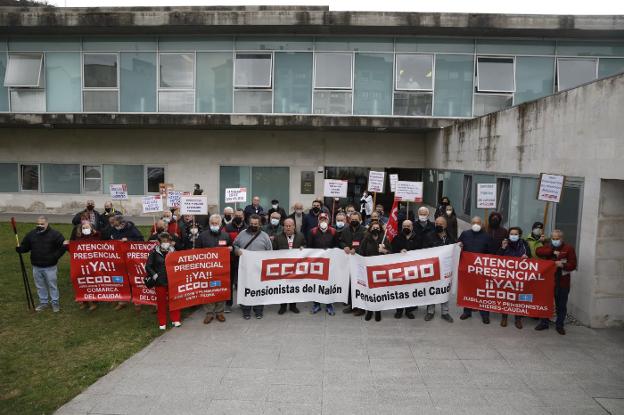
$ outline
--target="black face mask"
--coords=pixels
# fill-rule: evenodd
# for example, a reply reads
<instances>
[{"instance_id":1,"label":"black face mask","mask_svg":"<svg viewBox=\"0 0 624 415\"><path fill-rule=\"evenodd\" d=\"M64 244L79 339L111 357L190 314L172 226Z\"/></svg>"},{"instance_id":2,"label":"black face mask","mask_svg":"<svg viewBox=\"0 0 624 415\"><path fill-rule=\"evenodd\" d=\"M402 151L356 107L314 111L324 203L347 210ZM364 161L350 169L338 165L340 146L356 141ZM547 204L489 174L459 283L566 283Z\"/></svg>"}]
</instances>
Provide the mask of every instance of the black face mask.
<instances>
[{"instance_id":1,"label":"black face mask","mask_svg":"<svg viewBox=\"0 0 624 415\"><path fill-rule=\"evenodd\" d=\"M157 234L164 232L166 230L163 228L157 228L156 231Z\"/></svg>"},{"instance_id":2,"label":"black face mask","mask_svg":"<svg viewBox=\"0 0 624 415\"><path fill-rule=\"evenodd\" d=\"M440 225L436 225L435 228L436 233L441 233L445 231L445 228L444 227Z\"/></svg>"},{"instance_id":3,"label":"black face mask","mask_svg":"<svg viewBox=\"0 0 624 415\"><path fill-rule=\"evenodd\" d=\"M380 232L380 229L376 228L374 228L371 230L371 234L374 236L379 236Z\"/></svg>"},{"instance_id":4,"label":"black face mask","mask_svg":"<svg viewBox=\"0 0 624 415\"><path fill-rule=\"evenodd\" d=\"M242 223L242 219L240 217L236 217L233 219L233 223L237 225L240 225Z\"/></svg>"},{"instance_id":5,"label":"black face mask","mask_svg":"<svg viewBox=\"0 0 624 415\"><path fill-rule=\"evenodd\" d=\"M46 227L45 226L37 225L36 230L37 233L43 233L46 229Z\"/></svg>"},{"instance_id":6,"label":"black face mask","mask_svg":"<svg viewBox=\"0 0 624 415\"><path fill-rule=\"evenodd\" d=\"M403 228L402 230L403 234L407 236L407 235L411 234L412 230L411 232L411 229L407 228Z\"/></svg>"},{"instance_id":7,"label":"black face mask","mask_svg":"<svg viewBox=\"0 0 624 415\"><path fill-rule=\"evenodd\" d=\"M87 210L91 211L95 208L94 207L93 205L87 205Z\"/></svg>"},{"instance_id":8,"label":"black face mask","mask_svg":"<svg viewBox=\"0 0 624 415\"><path fill-rule=\"evenodd\" d=\"M105 208L105 212L109 213L113 210L111 208Z\"/></svg>"},{"instance_id":9,"label":"black face mask","mask_svg":"<svg viewBox=\"0 0 624 415\"><path fill-rule=\"evenodd\" d=\"M491 227L495 228L499 226L500 224L500 219L497 217L493 217L492 219L491 217L490 223Z\"/></svg>"},{"instance_id":10,"label":"black face mask","mask_svg":"<svg viewBox=\"0 0 624 415\"><path fill-rule=\"evenodd\" d=\"M353 221L351 221L350 224L353 228L357 228L359 225L359 221L355 220Z\"/></svg>"},{"instance_id":11,"label":"black face mask","mask_svg":"<svg viewBox=\"0 0 624 415\"><path fill-rule=\"evenodd\" d=\"M320 208L318 207L313 207L312 209L313 213L318 214L320 210Z\"/></svg>"},{"instance_id":12,"label":"black face mask","mask_svg":"<svg viewBox=\"0 0 624 415\"><path fill-rule=\"evenodd\" d=\"M225 215L224 217L226 221L230 221L232 218L232 216L230 215Z\"/></svg>"},{"instance_id":13,"label":"black face mask","mask_svg":"<svg viewBox=\"0 0 624 415\"><path fill-rule=\"evenodd\" d=\"M251 233L255 233L258 232L259 228L258 226L249 226L249 228L247 229L249 229Z\"/></svg>"}]
</instances>

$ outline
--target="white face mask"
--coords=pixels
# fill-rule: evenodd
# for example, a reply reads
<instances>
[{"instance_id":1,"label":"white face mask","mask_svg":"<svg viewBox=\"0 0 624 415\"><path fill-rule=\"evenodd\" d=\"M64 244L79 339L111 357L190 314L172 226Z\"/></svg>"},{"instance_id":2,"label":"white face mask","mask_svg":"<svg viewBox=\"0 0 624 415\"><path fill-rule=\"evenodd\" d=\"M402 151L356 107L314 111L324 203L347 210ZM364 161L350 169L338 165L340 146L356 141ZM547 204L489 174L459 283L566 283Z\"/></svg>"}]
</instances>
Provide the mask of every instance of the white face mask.
<instances>
[{"instance_id":1,"label":"white face mask","mask_svg":"<svg viewBox=\"0 0 624 415\"><path fill-rule=\"evenodd\" d=\"M193 235L194 233L194 235L198 233L198 229L196 228L191 228L191 230L190 230Z\"/></svg>"},{"instance_id":2,"label":"white face mask","mask_svg":"<svg viewBox=\"0 0 624 415\"><path fill-rule=\"evenodd\" d=\"M336 227L339 229L343 228L345 226L345 222L339 221L336 222Z\"/></svg>"},{"instance_id":3,"label":"white face mask","mask_svg":"<svg viewBox=\"0 0 624 415\"><path fill-rule=\"evenodd\" d=\"M325 222L321 222L319 225L320 229L324 231L328 228L328 224Z\"/></svg>"},{"instance_id":4,"label":"white face mask","mask_svg":"<svg viewBox=\"0 0 624 415\"><path fill-rule=\"evenodd\" d=\"M211 224L210 229L213 233L215 233L219 232L220 227L218 226L212 225ZM195 230L194 234L195 233L197 232L197 231L194 227L191 231Z\"/></svg>"},{"instance_id":5,"label":"white face mask","mask_svg":"<svg viewBox=\"0 0 624 415\"><path fill-rule=\"evenodd\" d=\"M535 236L541 236L541 229L539 228L535 228L532 230L532 234Z\"/></svg>"},{"instance_id":6,"label":"white face mask","mask_svg":"<svg viewBox=\"0 0 624 415\"><path fill-rule=\"evenodd\" d=\"M278 204L273 204L272 207L273 209L277 209L278 208Z\"/></svg>"},{"instance_id":7,"label":"white face mask","mask_svg":"<svg viewBox=\"0 0 624 415\"><path fill-rule=\"evenodd\" d=\"M171 218L169 217L163 217L162 221L163 220L166 224L169 224L171 222Z\"/></svg>"},{"instance_id":8,"label":"white face mask","mask_svg":"<svg viewBox=\"0 0 624 415\"><path fill-rule=\"evenodd\" d=\"M160 247L162 251L168 251L170 247L170 243L168 242L164 242L160 244Z\"/></svg>"},{"instance_id":9,"label":"white face mask","mask_svg":"<svg viewBox=\"0 0 624 415\"><path fill-rule=\"evenodd\" d=\"M173 215L172 218L173 220L177 220L177 216L175 215Z\"/></svg>"},{"instance_id":10,"label":"white face mask","mask_svg":"<svg viewBox=\"0 0 624 415\"><path fill-rule=\"evenodd\" d=\"M279 223L279 219L272 218L271 221L270 221L273 226L277 226Z\"/></svg>"},{"instance_id":11,"label":"white face mask","mask_svg":"<svg viewBox=\"0 0 624 415\"><path fill-rule=\"evenodd\" d=\"M423 215L419 215L419 221L424 222L426 222L428 220L428 216Z\"/></svg>"},{"instance_id":12,"label":"white face mask","mask_svg":"<svg viewBox=\"0 0 624 415\"><path fill-rule=\"evenodd\" d=\"M82 230L82 234L85 235L90 235L91 233L91 229L89 228L83 228Z\"/></svg>"},{"instance_id":13,"label":"white face mask","mask_svg":"<svg viewBox=\"0 0 624 415\"><path fill-rule=\"evenodd\" d=\"M480 232L481 228L481 225L477 224L473 224L471 227L472 231L475 232Z\"/></svg>"},{"instance_id":14,"label":"white face mask","mask_svg":"<svg viewBox=\"0 0 624 415\"><path fill-rule=\"evenodd\" d=\"M452 210L447 210L446 213L448 216L451 216L453 212Z\"/></svg>"}]
</instances>

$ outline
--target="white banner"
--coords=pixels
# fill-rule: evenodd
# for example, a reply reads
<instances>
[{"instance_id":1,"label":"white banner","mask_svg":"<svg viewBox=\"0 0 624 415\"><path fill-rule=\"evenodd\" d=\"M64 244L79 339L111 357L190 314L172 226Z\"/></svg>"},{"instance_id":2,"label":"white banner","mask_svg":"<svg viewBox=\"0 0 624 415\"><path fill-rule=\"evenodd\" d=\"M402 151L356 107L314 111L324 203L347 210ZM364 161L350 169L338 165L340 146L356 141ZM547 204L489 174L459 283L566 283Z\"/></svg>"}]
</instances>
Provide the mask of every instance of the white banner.
<instances>
[{"instance_id":1,"label":"white banner","mask_svg":"<svg viewBox=\"0 0 624 415\"><path fill-rule=\"evenodd\" d=\"M355 255L349 257L352 289L352 301L353 307L374 311L442 303L449 301L452 286L455 291L461 248L456 244L433 248L408 251L403 253L366 257Z\"/></svg>"},{"instance_id":2,"label":"white banner","mask_svg":"<svg viewBox=\"0 0 624 415\"><path fill-rule=\"evenodd\" d=\"M342 180L324 179L324 197L335 197L346 198L348 189L348 180Z\"/></svg>"},{"instance_id":3,"label":"white banner","mask_svg":"<svg viewBox=\"0 0 624 415\"><path fill-rule=\"evenodd\" d=\"M163 212L163 199L161 195L155 195L153 196L146 196L142 198L143 214L152 213Z\"/></svg>"},{"instance_id":4,"label":"white banner","mask_svg":"<svg viewBox=\"0 0 624 415\"><path fill-rule=\"evenodd\" d=\"M208 215L208 204L206 196L182 196L180 202L180 213L183 215L187 214L190 215Z\"/></svg>"},{"instance_id":5,"label":"white banner","mask_svg":"<svg viewBox=\"0 0 624 415\"><path fill-rule=\"evenodd\" d=\"M482 209L496 209L496 200L497 198L496 183L477 183L477 208Z\"/></svg>"},{"instance_id":6,"label":"white banner","mask_svg":"<svg viewBox=\"0 0 624 415\"><path fill-rule=\"evenodd\" d=\"M247 188L243 187L244 188L225 188L225 203L242 203L246 202L247 196Z\"/></svg>"},{"instance_id":7,"label":"white banner","mask_svg":"<svg viewBox=\"0 0 624 415\"><path fill-rule=\"evenodd\" d=\"M381 171L381 172L371 170L369 173L368 185L367 190L371 192L383 193L384 190L385 172Z\"/></svg>"},{"instance_id":8,"label":"white banner","mask_svg":"<svg viewBox=\"0 0 624 415\"><path fill-rule=\"evenodd\" d=\"M326 249L301 249L266 251L251 251L245 250L240 258L238 278L237 303L245 305L264 305L314 301L327 304L338 302L347 303L349 276L347 255L340 248Z\"/></svg>"},{"instance_id":9,"label":"white banner","mask_svg":"<svg viewBox=\"0 0 624 415\"><path fill-rule=\"evenodd\" d=\"M128 194L127 185L125 184L110 184L109 187L111 198L113 200L128 200Z\"/></svg>"},{"instance_id":10,"label":"white banner","mask_svg":"<svg viewBox=\"0 0 624 415\"><path fill-rule=\"evenodd\" d=\"M422 202L423 198L423 182L403 181L396 181L396 187L395 196L402 201L418 202Z\"/></svg>"}]
</instances>

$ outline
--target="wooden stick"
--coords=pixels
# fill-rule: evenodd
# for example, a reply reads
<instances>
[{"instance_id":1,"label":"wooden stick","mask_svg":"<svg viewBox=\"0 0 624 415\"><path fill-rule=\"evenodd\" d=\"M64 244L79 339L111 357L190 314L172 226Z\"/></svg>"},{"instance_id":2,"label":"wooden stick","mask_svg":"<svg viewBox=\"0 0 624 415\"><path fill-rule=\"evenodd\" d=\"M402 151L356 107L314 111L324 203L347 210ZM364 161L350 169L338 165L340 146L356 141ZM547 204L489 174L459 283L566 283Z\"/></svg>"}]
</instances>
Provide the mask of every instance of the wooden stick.
<instances>
[{"instance_id":1,"label":"wooden stick","mask_svg":"<svg viewBox=\"0 0 624 415\"><path fill-rule=\"evenodd\" d=\"M484 209L484 218L485 228L487 229L489 225L488 214L488 208Z\"/></svg>"},{"instance_id":2,"label":"wooden stick","mask_svg":"<svg viewBox=\"0 0 624 415\"><path fill-rule=\"evenodd\" d=\"M544 230L544 234L546 234L546 230L549 208L550 202L547 202L545 203L543 220Z\"/></svg>"}]
</instances>

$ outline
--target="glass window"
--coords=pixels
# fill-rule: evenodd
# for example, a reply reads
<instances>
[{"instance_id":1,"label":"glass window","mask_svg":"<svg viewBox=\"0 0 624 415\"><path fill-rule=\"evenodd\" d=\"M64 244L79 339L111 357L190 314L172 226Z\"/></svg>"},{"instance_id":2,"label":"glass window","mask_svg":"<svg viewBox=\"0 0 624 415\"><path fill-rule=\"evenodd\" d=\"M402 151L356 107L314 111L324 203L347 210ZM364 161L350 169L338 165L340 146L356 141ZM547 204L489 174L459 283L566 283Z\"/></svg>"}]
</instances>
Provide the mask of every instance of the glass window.
<instances>
[{"instance_id":1,"label":"glass window","mask_svg":"<svg viewBox=\"0 0 624 415\"><path fill-rule=\"evenodd\" d=\"M234 85L238 88L271 88L272 54L266 54L236 53L235 66Z\"/></svg>"},{"instance_id":2,"label":"glass window","mask_svg":"<svg viewBox=\"0 0 624 415\"><path fill-rule=\"evenodd\" d=\"M377 38L373 37L317 37L315 40L315 47L317 51L350 51L373 52L392 52L394 47L392 37L381 37Z\"/></svg>"},{"instance_id":3,"label":"glass window","mask_svg":"<svg viewBox=\"0 0 624 415\"><path fill-rule=\"evenodd\" d=\"M599 61L599 72L598 77L602 78L610 76L617 74L624 73L624 58L617 59L605 58L601 58Z\"/></svg>"},{"instance_id":4,"label":"glass window","mask_svg":"<svg viewBox=\"0 0 624 415\"><path fill-rule=\"evenodd\" d=\"M100 90L83 90L83 112L118 112L118 91Z\"/></svg>"},{"instance_id":5,"label":"glass window","mask_svg":"<svg viewBox=\"0 0 624 415\"><path fill-rule=\"evenodd\" d=\"M403 54L396 54L396 90L432 90L433 86L433 55Z\"/></svg>"},{"instance_id":6,"label":"glass window","mask_svg":"<svg viewBox=\"0 0 624 415\"><path fill-rule=\"evenodd\" d=\"M514 54L523 55L555 55L555 41L549 41L518 40L500 39L477 39L476 46L477 53L484 54L501 54L510 55Z\"/></svg>"},{"instance_id":7,"label":"glass window","mask_svg":"<svg viewBox=\"0 0 624 415\"><path fill-rule=\"evenodd\" d=\"M515 89L514 74L514 58L494 58L478 57L477 64L477 90L481 92L513 92Z\"/></svg>"},{"instance_id":8,"label":"glass window","mask_svg":"<svg viewBox=\"0 0 624 415\"><path fill-rule=\"evenodd\" d=\"M294 113L311 114L312 87L312 78L313 58L312 53L275 53L275 76L274 105L275 113Z\"/></svg>"},{"instance_id":9,"label":"glass window","mask_svg":"<svg viewBox=\"0 0 624 415\"><path fill-rule=\"evenodd\" d=\"M497 192L497 206L496 210L502 214L503 218L503 225L509 225L508 218L509 220L509 210L510 188L510 179L506 178L499 178L496 180L497 186L496 188Z\"/></svg>"},{"instance_id":10,"label":"glass window","mask_svg":"<svg viewBox=\"0 0 624 415\"><path fill-rule=\"evenodd\" d=\"M524 177L512 177L511 182L511 191L509 207L509 218L508 223L514 226L522 227L524 236L528 236L531 231L532 224L537 221L542 222L543 220L545 202L536 199L538 181L536 178Z\"/></svg>"},{"instance_id":11,"label":"glass window","mask_svg":"<svg viewBox=\"0 0 624 415\"><path fill-rule=\"evenodd\" d=\"M375 115L390 115L392 112L392 96L393 58L393 54L375 54L357 53L355 59L354 100L354 114Z\"/></svg>"},{"instance_id":12,"label":"glass window","mask_svg":"<svg viewBox=\"0 0 624 415\"><path fill-rule=\"evenodd\" d=\"M219 194L219 199L221 208L221 212L225 206L229 205L234 208L234 204L225 204L225 188L236 188L243 187L247 188L247 201L238 203L238 207L243 208L249 203L251 202L251 168L247 166L220 166L219 187L220 187Z\"/></svg>"},{"instance_id":13,"label":"glass window","mask_svg":"<svg viewBox=\"0 0 624 415\"><path fill-rule=\"evenodd\" d=\"M514 101L517 104L553 94L554 84L554 58L544 57L527 57L521 56L516 58L516 89Z\"/></svg>"},{"instance_id":14,"label":"glass window","mask_svg":"<svg viewBox=\"0 0 624 415\"><path fill-rule=\"evenodd\" d=\"M474 103L474 117L480 116L501 110L507 108L511 107L513 104L513 96L511 95L480 94L475 94Z\"/></svg>"},{"instance_id":15,"label":"glass window","mask_svg":"<svg viewBox=\"0 0 624 415\"><path fill-rule=\"evenodd\" d=\"M351 114L352 100L352 93L345 91L325 91L322 90L314 92L314 114L346 115Z\"/></svg>"},{"instance_id":16,"label":"glass window","mask_svg":"<svg viewBox=\"0 0 624 415\"><path fill-rule=\"evenodd\" d=\"M558 68L557 72L558 82L558 91L560 91L576 87L585 83L590 82L596 79L596 71L597 59L569 58L558 58Z\"/></svg>"},{"instance_id":17,"label":"glass window","mask_svg":"<svg viewBox=\"0 0 624 415\"><path fill-rule=\"evenodd\" d=\"M86 192L102 192L102 170L101 166L85 165L83 168L83 190Z\"/></svg>"},{"instance_id":18,"label":"glass window","mask_svg":"<svg viewBox=\"0 0 624 415\"><path fill-rule=\"evenodd\" d=\"M470 39L450 38L451 39L439 38L420 38L401 37L396 38L395 47L396 52L425 52L448 53L464 53L473 54L475 49L474 40Z\"/></svg>"},{"instance_id":19,"label":"glass window","mask_svg":"<svg viewBox=\"0 0 624 415\"><path fill-rule=\"evenodd\" d=\"M462 210L464 215L470 216L471 212L472 202L471 204L472 196L472 175L463 175L463 182L462 205Z\"/></svg>"},{"instance_id":20,"label":"glass window","mask_svg":"<svg viewBox=\"0 0 624 415\"><path fill-rule=\"evenodd\" d=\"M407 116L432 116L432 102L433 94L425 92L395 92L394 97L394 115Z\"/></svg>"},{"instance_id":21,"label":"glass window","mask_svg":"<svg viewBox=\"0 0 624 415\"><path fill-rule=\"evenodd\" d=\"M23 164L20 166L21 186L21 190L28 191L39 191L39 164Z\"/></svg>"},{"instance_id":22,"label":"glass window","mask_svg":"<svg viewBox=\"0 0 624 415\"><path fill-rule=\"evenodd\" d=\"M140 52L136 53L128 52L121 53L120 75L121 81L120 96L120 106L122 112L152 112L156 111L156 53L146 52Z\"/></svg>"},{"instance_id":23,"label":"glass window","mask_svg":"<svg viewBox=\"0 0 624 415\"><path fill-rule=\"evenodd\" d=\"M46 101L45 90L41 89L31 89L19 88L19 89L10 89L11 108L12 112L45 112L46 108Z\"/></svg>"},{"instance_id":24,"label":"glass window","mask_svg":"<svg viewBox=\"0 0 624 415\"><path fill-rule=\"evenodd\" d=\"M36 52L65 51L80 51L81 47L81 41L80 37L74 36L68 37L34 36L35 37L29 35L22 37L18 36L14 37L12 35L8 42L8 50L13 51L25 52L29 51ZM6 50L4 47L2 50Z\"/></svg>"},{"instance_id":25,"label":"glass window","mask_svg":"<svg viewBox=\"0 0 624 415\"><path fill-rule=\"evenodd\" d=\"M237 90L234 94L234 113L260 113L264 114L272 112L272 91Z\"/></svg>"},{"instance_id":26,"label":"glass window","mask_svg":"<svg viewBox=\"0 0 624 415\"><path fill-rule=\"evenodd\" d=\"M43 54L39 53L16 53L8 55L8 64L6 70L4 81L4 86L11 87L41 87L43 83L42 68L43 58Z\"/></svg>"},{"instance_id":27,"label":"glass window","mask_svg":"<svg viewBox=\"0 0 624 415\"><path fill-rule=\"evenodd\" d=\"M8 88L4 87L4 82L0 87L0 111L9 111L9 101ZM4 79L6 70L7 57L6 53L0 53L0 79Z\"/></svg>"},{"instance_id":28,"label":"glass window","mask_svg":"<svg viewBox=\"0 0 624 415\"><path fill-rule=\"evenodd\" d=\"M560 202L555 204L555 223L556 229L560 229L563 233L566 241L578 249L577 242L578 244L579 219L581 212L583 193L581 184L577 184L570 186L566 183L563 190Z\"/></svg>"},{"instance_id":29,"label":"glass window","mask_svg":"<svg viewBox=\"0 0 624 415\"><path fill-rule=\"evenodd\" d=\"M234 41L231 36L226 37L208 36L204 37L195 35L193 36L180 36L174 35L172 36L160 36L158 40L158 47L160 51L223 51L232 50Z\"/></svg>"},{"instance_id":30,"label":"glass window","mask_svg":"<svg viewBox=\"0 0 624 415\"><path fill-rule=\"evenodd\" d=\"M109 193L110 184L126 184L127 186L129 195L144 195L144 165L103 165L103 190L105 193Z\"/></svg>"},{"instance_id":31,"label":"glass window","mask_svg":"<svg viewBox=\"0 0 624 415\"><path fill-rule=\"evenodd\" d=\"M235 49L248 51L261 50L309 51L313 50L313 39L310 37L264 37L260 38L253 36L237 36L235 43Z\"/></svg>"},{"instance_id":32,"label":"glass window","mask_svg":"<svg viewBox=\"0 0 624 415\"><path fill-rule=\"evenodd\" d=\"M472 117L472 109L474 69L474 57L466 55L436 55L435 71L434 108L434 116L459 117Z\"/></svg>"},{"instance_id":33,"label":"glass window","mask_svg":"<svg viewBox=\"0 0 624 415\"><path fill-rule=\"evenodd\" d=\"M46 89L47 111L52 112L81 112L81 83L80 52L55 52L46 54Z\"/></svg>"},{"instance_id":34,"label":"glass window","mask_svg":"<svg viewBox=\"0 0 624 415\"><path fill-rule=\"evenodd\" d=\"M283 206L286 210L289 205L290 172L288 167L252 167L251 178L252 180L251 191L254 196L259 196L262 205L267 209L271 200L275 199L279 200L281 206Z\"/></svg>"},{"instance_id":35,"label":"glass window","mask_svg":"<svg viewBox=\"0 0 624 415\"><path fill-rule=\"evenodd\" d=\"M232 69L233 61L231 52L218 52L216 53L197 53L197 89L196 94L197 108L197 112L216 113L232 113L233 79Z\"/></svg>"},{"instance_id":36,"label":"glass window","mask_svg":"<svg viewBox=\"0 0 624 415\"><path fill-rule=\"evenodd\" d=\"M189 88L193 88L194 84L194 55L190 53L168 53L164 54L160 54L160 88L180 88L184 89Z\"/></svg>"},{"instance_id":37,"label":"glass window","mask_svg":"<svg viewBox=\"0 0 624 415\"><path fill-rule=\"evenodd\" d=\"M158 92L159 102L159 112L179 112L190 113L194 112L194 93L192 90L186 91L172 91L162 90Z\"/></svg>"},{"instance_id":38,"label":"glass window","mask_svg":"<svg viewBox=\"0 0 624 415\"><path fill-rule=\"evenodd\" d=\"M147 189L148 193L160 193L160 183L165 183L165 171L164 167L147 167Z\"/></svg>"},{"instance_id":39,"label":"glass window","mask_svg":"<svg viewBox=\"0 0 624 415\"><path fill-rule=\"evenodd\" d=\"M157 37L141 37L134 36L130 37L108 36L99 36L93 37L89 36L82 39L82 46L83 50L92 52L99 51L107 52L116 51L126 51L130 52L137 51L157 51Z\"/></svg>"},{"instance_id":40,"label":"glass window","mask_svg":"<svg viewBox=\"0 0 624 415\"><path fill-rule=\"evenodd\" d=\"M80 194L80 164L42 164L42 192L49 193L69 193Z\"/></svg>"},{"instance_id":41,"label":"glass window","mask_svg":"<svg viewBox=\"0 0 624 415\"><path fill-rule=\"evenodd\" d=\"M352 53L317 53L315 56L315 88L337 88L352 89Z\"/></svg>"},{"instance_id":42,"label":"glass window","mask_svg":"<svg viewBox=\"0 0 624 415\"><path fill-rule=\"evenodd\" d=\"M462 215L462 206L461 204L463 196L463 187L464 175L459 172L451 172L445 171L442 176L443 184L441 192L438 192L438 197L447 196L450 200L452 205L454 206L458 216Z\"/></svg>"},{"instance_id":43,"label":"glass window","mask_svg":"<svg viewBox=\"0 0 624 415\"><path fill-rule=\"evenodd\" d=\"M16 163L0 163L0 192L16 192L19 190L18 183L18 167Z\"/></svg>"},{"instance_id":44,"label":"glass window","mask_svg":"<svg viewBox=\"0 0 624 415\"><path fill-rule=\"evenodd\" d=\"M567 56L624 56L624 42L620 41L606 41L557 41L557 54Z\"/></svg>"},{"instance_id":45,"label":"glass window","mask_svg":"<svg viewBox=\"0 0 624 415\"><path fill-rule=\"evenodd\" d=\"M87 53L83 54L84 76L84 88L115 88L118 86L117 79L117 54L90 54Z\"/></svg>"},{"instance_id":46,"label":"glass window","mask_svg":"<svg viewBox=\"0 0 624 415\"><path fill-rule=\"evenodd\" d=\"M477 208L476 192L479 184L497 183L494 175L478 174L474 173L472 176L473 191L475 195L471 208L470 217L477 216L481 217L483 220L486 216L486 209ZM489 209L488 214L492 212L492 211L496 209ZM504 220L508 219L505 216ZM482 223L485 224L485 219Z\"/></svg>"}]
</instances>

